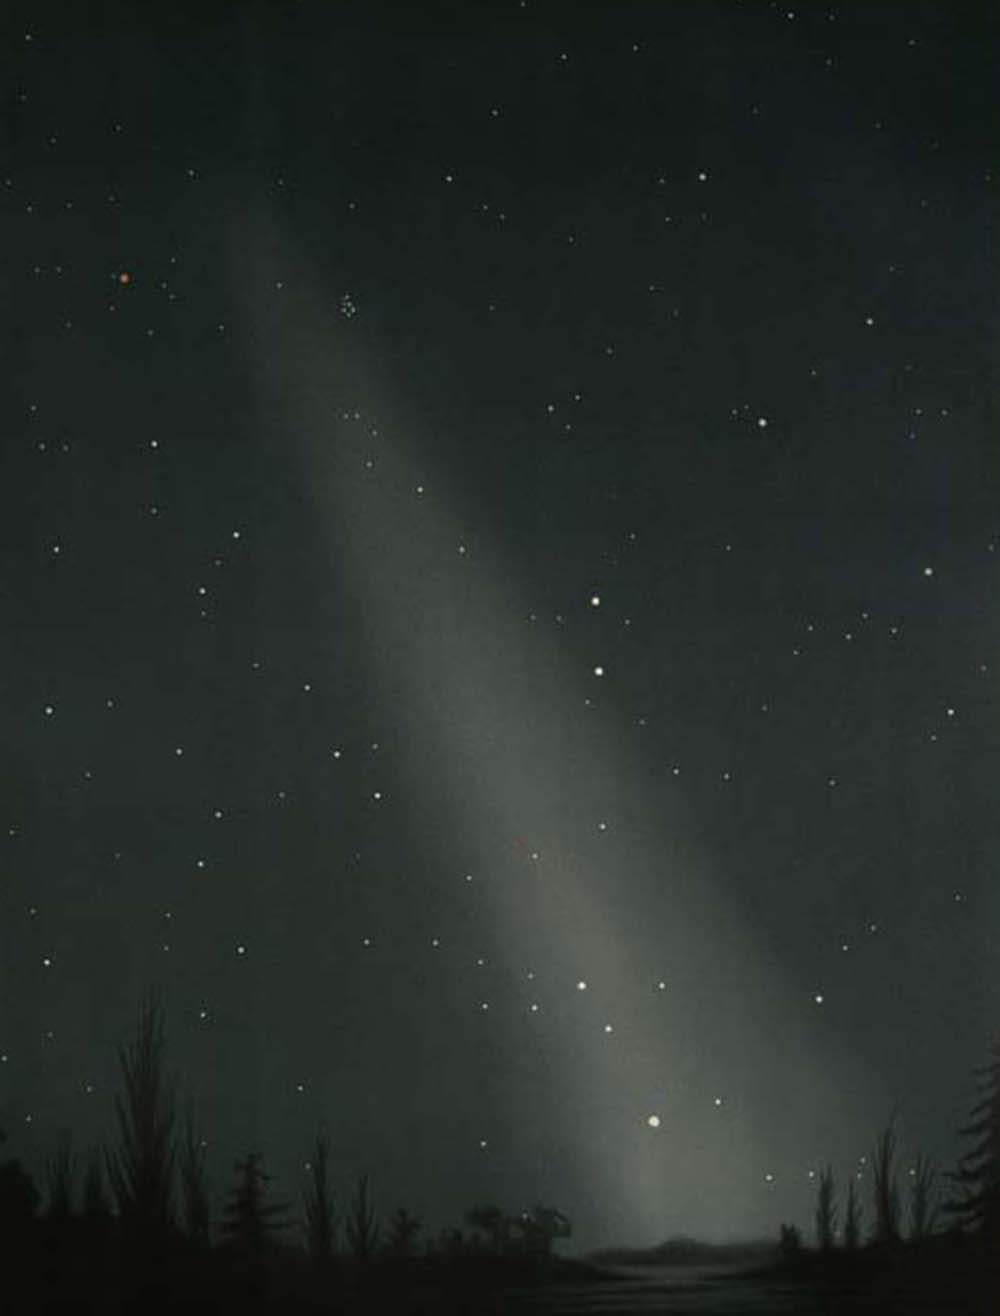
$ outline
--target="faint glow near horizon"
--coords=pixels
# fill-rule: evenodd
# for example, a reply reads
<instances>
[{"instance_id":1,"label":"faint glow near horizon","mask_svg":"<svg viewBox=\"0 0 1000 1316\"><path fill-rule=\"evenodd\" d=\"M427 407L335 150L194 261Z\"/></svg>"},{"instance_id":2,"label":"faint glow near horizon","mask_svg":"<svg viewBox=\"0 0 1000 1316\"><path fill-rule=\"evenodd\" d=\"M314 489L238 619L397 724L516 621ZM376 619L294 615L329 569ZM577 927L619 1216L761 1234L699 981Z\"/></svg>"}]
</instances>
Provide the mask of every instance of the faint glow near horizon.
<instances>
[{"instance_id":1,"label":"faint glow near horizon","mask_svg":"<svg viewBox=\"0 0 1000 1316\"><path fill-rule=\"evenodd\" d=\"M760 1186L785 1157L825 1148L845 1089L860 1090L862 1079L834 1068L805 1030L803 1011L718 900L708 864L689 851L679 805L664 806L609 710L586 711L588 677L575 678L562 651L522 621L529 612L516 564L504 562L482 533L474 554L456 554L454 545L469 541L467 508L427 449L417 456L420 418L401 423L392 387L377 377L350 324L337 324L283 265L281 313L266 298L275 278L267 257L255 269L258 368L306 449L307 486L330 532L330 566L363 601L371 640L372 680L395 699L412 738L433 749L457 854L480 853L486 867L501 838L525 838L525 870L510 882L478 878L473 888L489 914L495 961L544 966L555 1001L516 1006L518 1020L537 1013L551 1031L552 1054L543 1095L526 1097L506 1134L508 1154L517 1161L518 1118L558 1132L560 1166L542 1174L542 1184L572 1185L602 1218L594 1237L654 1241L681 1227L710 1237L773 1230L775 1203L761 1201ZM509 1046L516 1047L515 1024L483 1000L478 1011L509 1030ZM599 1012L583 1034L569 998ZM610 844L596 818L615 817L615 855L604 852ZM613 690L612 667L603 660L590 670ZM604 601L583 582L578 596L593 609ZM585 843L579 818L597 808ZM608 1040L607 1010L620 1024ZM494 1158L503 1139L493 1136L489 1142ZM370 460L375 427L379 460Z\"/></svg>"}]
</instances>

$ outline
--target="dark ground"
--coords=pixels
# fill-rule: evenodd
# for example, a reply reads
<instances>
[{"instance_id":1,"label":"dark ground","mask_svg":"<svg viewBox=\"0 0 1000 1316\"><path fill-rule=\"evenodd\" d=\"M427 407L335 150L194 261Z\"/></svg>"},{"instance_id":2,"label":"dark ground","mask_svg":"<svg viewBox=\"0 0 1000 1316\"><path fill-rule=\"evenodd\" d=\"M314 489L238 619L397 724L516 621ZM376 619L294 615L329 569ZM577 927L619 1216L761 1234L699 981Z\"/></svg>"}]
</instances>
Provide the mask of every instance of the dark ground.
<instances>
[{"instance_id":1,"label":"dark ground","mask_svg":"<svg viewBox=\"0 0 1000 1316\"><path fill-rule=\"evenodd\" d=\"M483 1257L383 1260L363 1266L340 1261L322 1284L302 1253L291 1249L275 1253L268 1268L235 1266L217 1256L200 1259L175 1254L154 1272L129 1274L92 1248L84 1254L47 1248L22 1249L18 1258L7 1255L5 1291L16 1275L23 1298L4 1311L98 1313L253 1313L274 1312L391 1313L395 1316L515 1316L519 1313L602 1316L662 1313L668 1316L733 1316L737 1313L800 1313L811 1316L994 1316L1000 1311L997 1256L967 1240L938 1237L919 1247L905 1246L882 1252L868 1247L852 1257L837 1253L828 1261L808 1252L797 1261L747 1269L732 1264L598 1267L581 1261L513 1259Z\"/></svg>"}]
</instances>

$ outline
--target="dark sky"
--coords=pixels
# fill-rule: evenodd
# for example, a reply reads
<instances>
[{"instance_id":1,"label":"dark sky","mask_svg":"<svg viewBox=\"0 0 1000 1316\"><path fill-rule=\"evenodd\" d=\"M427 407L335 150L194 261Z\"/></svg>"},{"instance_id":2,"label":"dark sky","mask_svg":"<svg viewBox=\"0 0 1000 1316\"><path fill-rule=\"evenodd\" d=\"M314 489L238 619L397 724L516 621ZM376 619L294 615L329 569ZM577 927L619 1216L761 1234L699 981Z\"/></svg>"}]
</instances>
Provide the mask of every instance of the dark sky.
<instances>
[{"instance_id":1,"label":"dark sky","mask_svg":"<svg viewBox=\"0 0 1000 1316\"><path fill-rule=\"evenodd\" d=\"M998 976L997 450L997 27L960 4L562 3L529 0L438 6L276 1L258 5L34 5L3 23L2 724L0 1115L13 1151L38 1168L68 1125L82 1152L110 1129L115 1051L151 982L164 991L171 1068L197 1103L220 1187L236 1155L255 1147L291 1197L318 1122L330 1124L341 1185L368 1168L383 1209L406 1204L434 1230L485 1198L515 1209L546 1200L571 1214L580 1245L689 1233L744 1237L810 1218L816 1167L867 1176L861 1159L896 1106L904 1148L947 1161L1000 1006Z\"/></svg>"}]
</instances>

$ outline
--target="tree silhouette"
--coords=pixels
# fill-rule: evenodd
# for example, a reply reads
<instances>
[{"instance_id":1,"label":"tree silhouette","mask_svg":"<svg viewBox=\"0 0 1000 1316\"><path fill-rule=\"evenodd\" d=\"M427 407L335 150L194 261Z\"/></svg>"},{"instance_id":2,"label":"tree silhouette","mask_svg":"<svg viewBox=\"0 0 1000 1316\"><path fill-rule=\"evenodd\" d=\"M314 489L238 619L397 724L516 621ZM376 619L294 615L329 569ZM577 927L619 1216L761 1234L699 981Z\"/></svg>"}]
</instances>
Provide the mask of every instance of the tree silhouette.
<instances>
[{"instance_id":1,"label":"tree silhouette","mask_svg":"<svg viewBox=\"0 0 1000 1316\"><path fill-rule=\"evenodd\" d=\"M223 1240L236 1253L245 1259L258 1260L263 1257L273 1234L287 1227L287 1204L266 1201L266 1185L272 1178L261 1170L259 1153L252 1152L236 1163L238 1180L225 1209L220 1230Z\"/></svg>"},{"instance_id":2,"label":"tree silhouette","mask_svg":"<svg viewBox=\"0 0 1000 1316\"><path fill-rule=\"evenodd\" d=\"M376 1211L371 1198L368 1174L362 1174L357 1181L355 1192L347 1220L347 1233L353 1255L358 1261L366 1262L373 1256L376 1250L380 1230Z\"/></svg>"},{"instance_id":3,"label":"tree silhouette","mask_svg":"<svg viewBox=\"0 0 1000 1316\"><path fill-rule=\"evenodd\" d=\"M182 1213L184 1232L188 1240L197 1247L207 1247L210 1240L210 1215L206 1173L206 1144L200 1136L196 1125L193 1100L188 1102L180 1147L180 1179L182 1198Z\"/></svg>"},{"instance_id":4,"label":"tree silhouette","mask_svg":"<svg viewBox=\"0 0 1000 1316\"><path fill-rule=\"evenodd\" d=\"M815 1214L816 1244L822 1252L829 1253L834 1247L836 1224L835 1184L832 1166L826 1166L820 1173L818 1183L817 1205Z\"/></svg>"},{"instance_id":5,"label":"tree silhouette","mask_svg":"<svg viewBox=\"0 0 1000 1316\"><path fill-rule=\"evenodd\" d=\"M872 1241L882 1245L896 1243L899 1238L899 1202L896 1178L896 1158L897 1144L893 1117L876 1143L872 1158L874 1223Z\"/></svg>"},{"instance_id":6,"label":"tree silhouette","mask_svg":"<svg viewBox=\"0 0 1000 1316\"><path fill-rule=\"evenodd\" d=\"M862 1208L856 1191L854 1179L848 1181L848 1188L845 1207L843 1240L845 1249L852 1252L857 1250L860 1242Z\"/></svg>"},{"instance_id":7,"label":"tree silhouette","mask_svg":"<svg viewBox=\"0 0 1000 1316\"><path fill-rule=\"evenodd\" d=\"M286 1227L287 1204L267 1201L267 1184L272 1178L261 1170L259 1153L251 1152L235 1164L238 1177L223 1213L220 1229L223 1247L228 1250L235 1265L230 1278L239 1297L248 1302L266 1293L268 1277L267 1256L274 1235Z\"/></svg>"},{"instance_id":8,"label":"tree silhouette","mask_svg":"<svg viewBox=\"0 0 1000 1316\"><path fill-rule=\"evenodd\" d=\"M936 1172L929 1159L921 1153L911 1170L910 1205L910 1221L909 1238L913 1241L918 1242L925 1238L933 1229L938 1207L934 1199Z\"/></svg>"},{"instance_id":9,"label":"tree silhouette","mask_svg":"<svg viewBox=\"0 0 1000 1316\"><path fill-rule=\"evenodd\" d=\"M780 1227L780 1237L779 1248L783 1259L788 1262L797 1261L802 1255L802 1240L800 1231L794 1224L782 1223Z\"/></svg>"},{"instance_id":10,"label":"tree silhouette","mask_svg":"<svg viewBox=\"0 0 1000 1316\"><path fill-rule=\"evenodd\" d=\"M37 1262L35 1217L41 1196L31 1176L18 1159L11 1158L0 1161L0 1250L3 1297L12 1301L20 1281L31 1276L32 1282L37 1282L37 1276L32 1273ZM6 1141L6 1133L0 1129L0 1144ZM0 1308L5 1303L0 1299Z\"/></svg>"},{"instance_id":11,"label":"tree silhouette","mask_svg":"<svg viewBox=\"0 0 1000 1316\"><path fill-rule=\"evenodd\" d=\"M80 1250L85 1261L84 1271L89 1277L88 1281L93 1289L101 1289L106 1282L109 1254L112 1244L114 1224L110 1200L105 1187L102 1150L98 1148L91 1152L84 1172L80 1204L80 1219L77 1227Z\"/></svg>"},{"instance_id":12,"label":"tree silhouette","mask_svg":"<svg viewBox=\"0 0 1000 1316\"><path fill-rule=\"evenodd\" d=\"M387 1243L387 1251L393 1258L404 1258L412 1254L416 1237L422 1226L418 1217L412 1215L404 1208L398 1208L389 1221Z\"/></svg>"},{"instance_id":13,"label":"tree silhouette","mask_svg":"<svg viewBox=\"0 0 1000 1316\"><path fill-rule=\"evenodd\" d=\"M496 1204L482 1203L471 1208L466 1214L466 1221L470 1227L485 1235L491 1251L499 1255L509 1250L512 1222L509 1216Z\"/></svg>"},{"instance_id":14,"label":"tree silhouette","mask_svg":"<svg viewBox=\"0 0 1000 1316\"><path fill-rule=\"evenodd\" d=\"M48 1160L46 1167L46 1193L45 1218L51 1224L61 1227L73 1216L76 1163L72 1150L72 1140L69 1131L63 1131L56 1152Z\"/></svg>"},{"instance_id":15,"label":"tree silhouette","mask_svg":"<svg viewBox=\"0 0 1000 1316\"><path fill-rule=\"evenodd\" d=\"M112 1217L110 1200L105 1189L104 1176L102 1168L102 1155L99 1150L93 1152L89 1158L83 1181L82 1202L82 1216L87 1221L103 1224L109 1223Z\"/></svg>"},{"instance_id":16,"label":"tree silhouette","mask_svg":"<svg viewBox=\"0 0 1000 1316\"><path fill-rule=\"evenodd\" d=\"M163 1026L159 996L152 990L142 1003L133 1040L117 1048L125 1093L116 1095L115 1103L118 1131L118 1148L105 1156L108 1176L125 1235L135 1244L154 1245L164 1241L172 1221L172 1192L175 1157L173 1138L175 1109L173 1093L165 1075Z\"/></svg>"},{"instance_id":17,"label":"tree silhouette","mask_svg":"<svg viewBox=\"0 0 1000 1316\"><path fill-rule=\"evenodd\" d=\"M10 1237L17 1236L26 1231L34 1220L39 1205L40 1195L34 1181L19 1159L10 1158L0 1162L0 1229ZM0 1130L0 1145L7 1141L7 1135L4 1130Z\"/></svg>"},{"instance_id":18,"label":"tree silhouette","mask_svg":"<svg viewBox=\"0 0 1000 1316\"><path fill-rule=\"evenodd\" d=\"M994 1245L1000 1245L1000 1036L991 1045L991 1058L986 1065L975 1071L978 1089L978 1098L969 1115L969 1122L958 1131L960 1136L972 1144L959 1161L957 1168L947 1176L958 1188L960 1196L946 1201L942 1209L953 1217L958 1228L979 1234Z\"/></svg>"},{"instance_id":19,"label":"tree silhouette","mask_svg":"<svg viewBox=\"0 0 1000 1316\"><path fill-rule=\"evenodd\" d=\"M553 1239L571 1236L571 1227L569 1219L554 1208L536 1204L531 1211L522 1213L516 1223L522 1235L524 1250L535 1257L550 1257Z\"/></svg>"},{"instance_id":20,"label":"tree silhouette","mask_svg":"<svg viewBox=\"0 0 1000 1316\"><path fill-rule=\"evenodd\" d=\"M330 1172L330 1139L325 1129L321 1128L317 1133L307 1179L303 1191L305 1210L307 1249L313 1260L322 1267L329 1265L334 1253L336 1224L334 1194Z\"/></svg>"}]
</instances>

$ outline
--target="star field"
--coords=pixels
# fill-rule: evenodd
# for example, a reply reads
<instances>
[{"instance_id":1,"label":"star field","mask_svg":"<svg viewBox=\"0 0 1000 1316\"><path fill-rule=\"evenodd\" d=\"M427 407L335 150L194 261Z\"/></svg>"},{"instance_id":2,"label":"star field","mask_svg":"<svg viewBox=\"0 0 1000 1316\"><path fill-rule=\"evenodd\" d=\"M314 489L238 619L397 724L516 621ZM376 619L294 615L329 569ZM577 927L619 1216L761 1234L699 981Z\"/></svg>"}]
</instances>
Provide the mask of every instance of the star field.
<instances>
[{"instance_id":1,"label":"star field","mask_svg":"<svg viewBox=\"0 0 1000 1316\"><path fill-rule=\"evenodd\" d=\"M85 1148L110 1128L116 1044L150 981L164 988L171 1065L200 1108L218 1185L248 1146L293 1185L320 1120L328 1121L341 1177L369 1169L384 1209L405 1205L439 1228L476 1201L551 1202L571 1215L580 1244L775 1234L779 1219L808 1219L820 1163L864 1176L865 1148L897 1105L906 1148L948 1159L974 1065L996 1019L997 542L994 29L938 3L786 9L764 3L578 6L501 0L462 14L304 1L276 6L111 8L99 31L58 4L3 20L10 75L0 196L8 238L1 611L4 633L0 896L6 988L0 1001L0 1119L15 1153L40 1166L65 1125Z\"/></svg>"}]
</instances>

